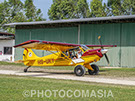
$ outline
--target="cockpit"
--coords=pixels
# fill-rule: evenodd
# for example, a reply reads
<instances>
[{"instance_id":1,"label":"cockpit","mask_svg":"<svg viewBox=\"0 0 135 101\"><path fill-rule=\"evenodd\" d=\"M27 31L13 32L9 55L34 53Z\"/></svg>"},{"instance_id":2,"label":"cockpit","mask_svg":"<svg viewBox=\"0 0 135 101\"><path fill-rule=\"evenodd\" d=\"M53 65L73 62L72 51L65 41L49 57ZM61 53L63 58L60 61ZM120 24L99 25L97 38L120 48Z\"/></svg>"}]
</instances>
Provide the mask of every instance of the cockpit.
<instances>
[{"instance_id":1,"label":"cockpit","mask_svg":"<svg viewBox=\"0 0 135 101\"><path fill-rule=\"evenodd\" d=\"M71 58L71 59L78 59L78 58L81 58L82 54L89 49L86 45L81 45L81 47L76 47L72 49L69 49L69 50L63 51L63 54L61 55L63 57L65 55L68 56L69 58ZM63 55L63 54L65 54Z\"/></svg>"},{"instance_id":2,"label":"cockpit","mask_svg":"<svg viewBox=\"0 0 135 101\"><path fill-rule=\"evenodd\" d=\"M81 45L81 47L84 51L84 52L89 49L86 45Z\"/></svg>"}]
</instances>

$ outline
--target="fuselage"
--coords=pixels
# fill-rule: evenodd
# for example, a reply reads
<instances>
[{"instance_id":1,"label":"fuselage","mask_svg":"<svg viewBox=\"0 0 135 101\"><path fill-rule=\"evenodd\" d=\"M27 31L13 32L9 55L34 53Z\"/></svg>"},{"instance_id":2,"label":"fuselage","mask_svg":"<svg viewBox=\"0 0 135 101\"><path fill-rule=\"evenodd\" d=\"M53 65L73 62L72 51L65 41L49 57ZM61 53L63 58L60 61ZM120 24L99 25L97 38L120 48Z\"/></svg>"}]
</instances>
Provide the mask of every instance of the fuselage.
<instances>
[{"instance_id":1,"label":"fuselage","mask_svg":"<svg viewBox=\"0 0 135 101\"><path fill-rule=\"evenodd\" d=\"M65 55L61 52L59 52L52 54L42 57L37 57L34 52L30 49L28 49L26 50L25 48L24 53L23 60L25 65L30 66L74 66L80 64L82 65L87 64L94 62L96 62L100 60L103 56L102 51L102 49L89 49L84 52L83 53L81 57L80 58L72 59L67 55Z\"/></svg>"}]
</instances>

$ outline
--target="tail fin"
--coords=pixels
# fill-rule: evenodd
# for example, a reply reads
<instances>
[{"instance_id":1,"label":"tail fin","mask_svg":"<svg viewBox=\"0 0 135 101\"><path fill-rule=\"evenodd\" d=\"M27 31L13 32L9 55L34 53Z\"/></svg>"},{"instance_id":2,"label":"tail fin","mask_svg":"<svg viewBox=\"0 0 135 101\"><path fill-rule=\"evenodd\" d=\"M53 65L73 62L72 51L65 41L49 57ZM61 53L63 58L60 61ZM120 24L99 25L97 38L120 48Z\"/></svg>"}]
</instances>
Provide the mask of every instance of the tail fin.
<instances>
[{"instance_id":1,"label":"tail fin","mask_svg":"<svg viewBox=\"0 0 135 101\"><path fill-rule=\"evenodd\" d=\"M23 54L23 61L29 60L33 60L34 59L39 57L35 55L35 54L31 49L25 48Z\"/></svg>"}]
</instances>

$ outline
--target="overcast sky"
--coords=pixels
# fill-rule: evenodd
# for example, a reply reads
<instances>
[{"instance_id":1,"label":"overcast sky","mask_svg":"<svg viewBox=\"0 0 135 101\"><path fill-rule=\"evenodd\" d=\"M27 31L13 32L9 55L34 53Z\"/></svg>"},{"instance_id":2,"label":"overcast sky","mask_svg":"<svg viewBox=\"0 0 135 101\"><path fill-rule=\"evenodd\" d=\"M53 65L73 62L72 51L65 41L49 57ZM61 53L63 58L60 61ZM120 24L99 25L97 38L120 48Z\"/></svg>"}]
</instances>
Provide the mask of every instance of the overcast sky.
<instances>
[{"instance_id":1,"label":"overcast sky","mask_svg":"<svg viewBox=\"0 0 135 101\"><path fill-rule=\"evenodd\" d=\"M33 0L34 2L34 4L36 7L41 9L43 14L43 17L47 19L48 20L49 20L48 17L48 13L47 15L48 10L51 6L53 0ZM90 5L90 1L92 0L87 0ZM0 2L3 2L5 0L0 0ZM26 0L21 0L23 2ZM103 0L105 2L108 0Z\"/></svg>"}]
</instances>

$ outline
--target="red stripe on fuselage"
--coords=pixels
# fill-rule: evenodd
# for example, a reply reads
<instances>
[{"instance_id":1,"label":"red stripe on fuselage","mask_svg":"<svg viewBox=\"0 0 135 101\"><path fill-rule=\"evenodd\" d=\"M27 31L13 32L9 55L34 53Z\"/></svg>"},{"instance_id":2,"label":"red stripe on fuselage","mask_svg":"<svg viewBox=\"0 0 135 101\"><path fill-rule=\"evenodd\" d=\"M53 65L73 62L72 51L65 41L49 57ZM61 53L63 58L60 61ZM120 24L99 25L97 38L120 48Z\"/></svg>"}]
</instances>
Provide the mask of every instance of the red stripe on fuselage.
<instances>
[{"instance_id":1,"label":"red stripe on fuselage","mask_svg":"<svg viewBox=\"0 0 135 101\"><path fill-rule=\"evenodd\" d=\"M101 52L101 49L91 49L93 50L89 50L85 52L82 56L86 56L97 55L100 57L102 57L103 56Z\"/></svg>"}]
</instances>

